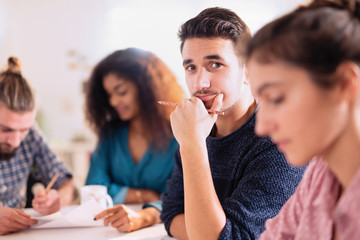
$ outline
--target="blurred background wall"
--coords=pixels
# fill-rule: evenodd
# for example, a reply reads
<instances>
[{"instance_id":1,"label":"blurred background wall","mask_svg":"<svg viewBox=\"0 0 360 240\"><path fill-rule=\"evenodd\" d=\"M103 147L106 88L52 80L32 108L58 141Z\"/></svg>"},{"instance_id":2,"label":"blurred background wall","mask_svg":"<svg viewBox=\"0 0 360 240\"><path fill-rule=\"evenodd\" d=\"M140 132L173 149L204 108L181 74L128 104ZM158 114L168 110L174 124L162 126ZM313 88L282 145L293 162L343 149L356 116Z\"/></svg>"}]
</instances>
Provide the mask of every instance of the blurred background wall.
<instances>
[{"instance_id":1,"label":"blurred background wall","mask_svg":"<svg viewBox=\"0 0 360 240\"><path fill-rule=\"evenodd\" d=\"M97 62L108 54L116 50L129 47L137 47L152 51L164 60L177 75L181 84L185 89L185 84L177 35L178 29L183 22L194 16L205 8L217 6L229 8L237 13L248 25L253 33L267 22L300 5L305 0L126 0L0 0L0 66L5 66L7 59L10 55L18 57L22 63L22 72L36 91L38 106L38 123L53 146L59 149L63 146L71 147L74 140L86 140L91 143L86 149L91 149L94 143L95 138L84 122L83 111L84 97L82 92L83 84L89 76L91 69Z\"/></svg>"}]
</instances>

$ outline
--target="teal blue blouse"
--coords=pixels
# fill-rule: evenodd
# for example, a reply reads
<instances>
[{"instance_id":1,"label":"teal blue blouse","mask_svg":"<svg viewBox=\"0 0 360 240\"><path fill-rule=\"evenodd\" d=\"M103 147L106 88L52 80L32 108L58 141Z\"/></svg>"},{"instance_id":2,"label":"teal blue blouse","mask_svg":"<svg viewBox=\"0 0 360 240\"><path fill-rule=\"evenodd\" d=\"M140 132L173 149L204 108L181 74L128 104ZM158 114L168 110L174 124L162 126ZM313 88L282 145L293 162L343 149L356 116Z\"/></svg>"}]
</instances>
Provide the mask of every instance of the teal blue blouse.
<instances>
[{"instance_id":1,"label":"teal blue blouse","mask_svg":"<svg viewBox=\"0 0 360 240\"><path fill-rule=\"evenodd\" d=\"M129 188L140 188L153 190L159 193L165 192L166 188L166 181L170 178L174 164L174 153L178 145L173 137L165 150L160 151L150 146L138 164L135 163L130 153L128 145L128 126L123 126L112 132L111 138L104 138L98 145L96 149L92 154L90 162L90 167L85 185L97 184L107 186L109 195L111 196L115 204L123 204Z\"/></svg>"}]
</instances>

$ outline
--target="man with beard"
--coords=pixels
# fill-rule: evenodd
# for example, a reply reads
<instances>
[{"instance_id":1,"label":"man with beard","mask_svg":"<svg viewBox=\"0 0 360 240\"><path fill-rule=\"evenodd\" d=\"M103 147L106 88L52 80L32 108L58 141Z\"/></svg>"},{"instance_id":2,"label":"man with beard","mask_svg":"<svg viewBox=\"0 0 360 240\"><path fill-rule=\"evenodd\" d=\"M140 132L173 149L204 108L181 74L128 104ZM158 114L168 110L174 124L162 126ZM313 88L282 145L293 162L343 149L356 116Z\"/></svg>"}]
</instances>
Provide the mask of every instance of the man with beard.
<instances>
[{"instance_id":1,"label":"man with beard","mask_svg":"<svg viewBox=\"0 0 360 240\"><path fill-rule=\"evenodd\" d=\"M245 62L245 49L251 37L248 27L237 15L228 9L218 8L204 9L200 14L182 25L179 32L186 81L192 97L183 101L174 111L171 116L171 124L174 135L180 145L175 157L175 166L172 177L168 182L167 189L163 196L163 209L161 217L169 234L179 239L256 239L264 229L265 220L276 215L282 206L293 193L302 176L304 169L298 169L287 164L284 156L269 139L256 136L254 129L257 109L258 107L249 87ZM276 96L269 96L276 105ZM225 115L213 113L221 110Z\"/></svg>"},{"instance_id":2,"label":"man with beard","mask_svg":"<svg viewBox=\"0 0 360 240\"><path fill-rule=\"evenodd\" d=\"M5 71L0 73L0 236L27 228L31 225L37 222L18 208L25 208L26 196L25 196L27 181L31 169L33 169L32 175L34 179L40 180L46 186L57 172L59 176L52 188L47 194L43 188L37 192L32 203L35 210L43 214L48 214L53 213L59 210L61 206L70 204L73 200L74 194L74 187L71 174L67 167L57 157L49 148L41 132L35 125L35 103L32 91L26 80L21 76L19 62L14 56L8 59L9 68Z\"/></svg>"}]
</instances>

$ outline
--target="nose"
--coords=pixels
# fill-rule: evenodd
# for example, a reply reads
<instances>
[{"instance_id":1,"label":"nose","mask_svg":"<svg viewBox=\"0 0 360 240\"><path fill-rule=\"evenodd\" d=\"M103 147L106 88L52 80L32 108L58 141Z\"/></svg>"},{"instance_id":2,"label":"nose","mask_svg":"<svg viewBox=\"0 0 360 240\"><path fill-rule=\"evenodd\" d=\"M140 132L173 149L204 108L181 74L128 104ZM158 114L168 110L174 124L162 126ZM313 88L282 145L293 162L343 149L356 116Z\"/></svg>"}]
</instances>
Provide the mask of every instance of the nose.
<instances>
[{"instance_id":1,"label":"nose","mask_svg":"<svg viewBox=\"0 0 360 240\"><path fill-rule=\"evenodd\" d=\"M200 69L199 70L196 75L195 78L194 86L195 90L199 90L209 88L210 86L210 80L208 75L206 71L207 70Z\"/></svg>"},{"instance_id":2,"label":"nose","mask_svg":"<svg viewBox=\"0 0 360 240\"><path fill-rule=\"evenodd\" d=\"M260 136L270 136L276 129L276 125L274 121L274 120L271 119L271 112L269 112L260 105L256 114L256 118L255 129L256 134Z\"/></svg>"},{"instance_id":3,"label":"nose","mask_svg":"<svg viewBox=\"0 0 360 240\"><path fill-rule=\"evenodd\" d=\"M112 107L116 107L118 103L118 97L115 95L111 95L109 98L109 103Z\"/></svg>"},{"instance_id":4,"label":"nose","mask_svg":"<svg viewBox=\"0 0 360 240\"><path fill-rule=\"evenodd\" d=\"M19 147L20 144L22 140L22 135L20 131L15 131L11 133L7 140L7 142L12 148L16 148Z\"/></svg>"}]
</instances>

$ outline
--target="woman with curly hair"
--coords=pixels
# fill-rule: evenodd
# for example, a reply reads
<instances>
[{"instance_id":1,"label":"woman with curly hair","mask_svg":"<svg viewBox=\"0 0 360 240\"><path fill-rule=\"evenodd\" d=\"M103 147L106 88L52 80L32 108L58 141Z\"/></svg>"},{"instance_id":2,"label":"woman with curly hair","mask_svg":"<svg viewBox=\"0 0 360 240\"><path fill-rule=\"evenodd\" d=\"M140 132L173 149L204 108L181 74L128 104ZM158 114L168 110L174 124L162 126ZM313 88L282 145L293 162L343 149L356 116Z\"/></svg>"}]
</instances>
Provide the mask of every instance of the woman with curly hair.
<instances>
[{"instance_id":1,"label":"woman with curly hair","mask_svg":"<svg viewBox=\"0 0 360 240\"><path fill-rule=\"evenodd\" d=\"M173 156L178 145L172 134L169 119L172 108L162 106L158 103L159 99L174 102L180 102L185 96L175 76L162 60L150 52L134 48L116 51L105 58L94 68L87 86L86 101L86 116L88 121L98 137L98 146L91 156L89 173L86 181L87 185L94 184L105 185L115 204L130 203L146 203L145 208L138 212L133 212L122 204L98 214L97 219L107 216L104 223L109 224L121 231L131 231L151 224L160 221L159 215L161 210L160 195L166 189L166 180L170 178L174 163Z\"/></svg>"}]
</instances>

